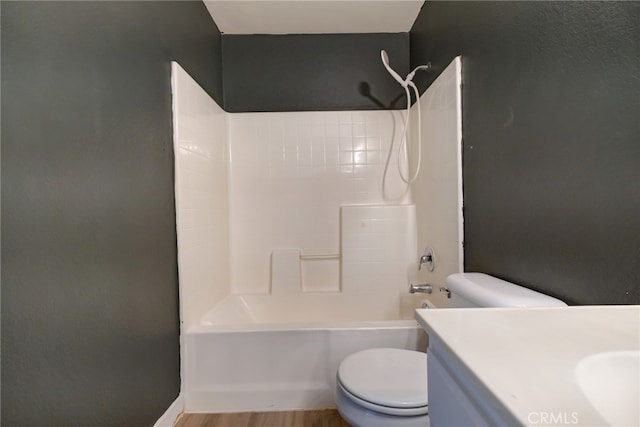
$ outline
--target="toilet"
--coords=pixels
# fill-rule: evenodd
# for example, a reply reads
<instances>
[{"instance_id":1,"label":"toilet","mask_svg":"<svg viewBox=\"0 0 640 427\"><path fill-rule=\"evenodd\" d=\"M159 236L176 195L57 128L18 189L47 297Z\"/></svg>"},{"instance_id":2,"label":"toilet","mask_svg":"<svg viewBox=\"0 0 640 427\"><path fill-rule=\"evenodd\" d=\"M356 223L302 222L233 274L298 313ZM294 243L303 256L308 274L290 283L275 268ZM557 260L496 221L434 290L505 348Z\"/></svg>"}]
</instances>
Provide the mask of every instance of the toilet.
<instances>
[{"instance_id":1,"label":"toilet","mask_svg":"<svg viewBox=\"0 0 640 427\"><path fill-rule=\"evenodd\" d=\"M375 348L365 350L352 354L344 359L339 366L337 375L336 404L340 414L352 427L398 427L429 426L427 379L427 358L425 353L411 350L387 348ZM564 302L554 298L482 273L457 273L447 277L445 290L449 296L449 307L454 308L491 307L540 307L567 306Z\"/></svg>"}]
</instances>

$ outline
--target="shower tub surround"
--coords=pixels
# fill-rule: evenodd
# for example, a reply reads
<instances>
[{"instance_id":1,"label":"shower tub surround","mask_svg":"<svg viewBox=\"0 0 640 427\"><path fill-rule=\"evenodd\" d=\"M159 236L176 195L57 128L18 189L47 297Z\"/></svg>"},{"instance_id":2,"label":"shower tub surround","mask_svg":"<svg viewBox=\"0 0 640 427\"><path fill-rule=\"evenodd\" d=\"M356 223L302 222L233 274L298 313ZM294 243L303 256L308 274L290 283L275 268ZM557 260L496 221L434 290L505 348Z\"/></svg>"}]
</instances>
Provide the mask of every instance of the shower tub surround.
<instances>
[{"instance_id":1,"label":"shower tub surround","mask_svg":"<svg viewBox=\"0 0 640 427\"><path fill-rule=\"evenodd\" d=\"M202 319L200 325L190 328L187 334L186 387L186 408L190 411L212 412L300 409L320 409L334 406L335 372L340 361L352 352L371 347L398 347L425 350L425 334L419 330L411 319L411 308L401 314L396 283L406 281L407 266L415 247L415 216L414 205L400 206L349 206L341 208L341 273L339 289L307 291L301 270L307 262L313 263L317 260L301 260L299 251L291 250L274 252L272 257L270 293L230 295L214 306Z\"/></svg>"},{"instance_id":2,"label":"shower tub surround","mask_svg":"<svg viewBox=\"0 0 640 427\"><path fill-rule=\"evenodd\" d=\"M411 192L397 175L397 149L388 156L390 145L402 132L403 113L396 111L371 111L226 114L177 64L173 64L174 115L174 146L176 154L176 205L179 257L183 392L186 412L227 412L325 408L334 406L335 375L339 362L350 353L372 347L390 347L426 350L426 336L413 319L413 312L423 297L407 294L408 283L417 279L419 219L429 205L422 196L414 205ZM457 247L451 254L443 252L441 257L457 262ZM454 128L448 139L457 137ZM457 180L455 167L451 179Z\"/></svg>"}]
</instances>

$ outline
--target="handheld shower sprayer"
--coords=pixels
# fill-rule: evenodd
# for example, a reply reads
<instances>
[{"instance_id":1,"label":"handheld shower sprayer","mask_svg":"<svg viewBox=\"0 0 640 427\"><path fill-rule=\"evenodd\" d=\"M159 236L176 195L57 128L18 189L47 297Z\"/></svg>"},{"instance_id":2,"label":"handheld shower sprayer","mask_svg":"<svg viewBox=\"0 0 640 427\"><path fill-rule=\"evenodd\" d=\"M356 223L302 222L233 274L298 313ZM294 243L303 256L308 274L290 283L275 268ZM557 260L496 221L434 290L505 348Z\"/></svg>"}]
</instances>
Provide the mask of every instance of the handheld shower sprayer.
<instances>
[{"instance_id":1,"label":"handheld shower sprayer","mask_svg":"<svg viewBox=\"0 0 640 427\"><path fill-rule=\"evenodd\" d=\"M417 86L413 82L416 72L422 70L427 71L431 69L431 62L417 67L408 74L404 80L396 71L390 67L388 55L385 50L381 50L381 59L384 66L392 77L404 88L407 99L407 104L402 139L398 151L398 169L400 177L406 184L411 184L416 180L420 170L422 153L421 132L421 117L419 96L419 92ZM413 90L416 98L416 102L418 110L418 159L415 174L411 177L405 177L402 170L401 163L401 154L403 151L407 162L407 168L409 168L408 154L407 149L407 132L410 112L411 96L409 90L410 86Z\"/></svg>"},{"instance_id":2,"label":"handheld shower sprayer","mask_svg":"<svg viewBox=\"0 0 640 427\"><path fill-rule=\"evenodd\" d=\"M401 76L390 67L388 54L385 50L381 50L381 56L382 62L384 66L392 77L399 83L404 87L406 88L407 84L407 82L401 78Z\"/></svg>"}]
</instances>

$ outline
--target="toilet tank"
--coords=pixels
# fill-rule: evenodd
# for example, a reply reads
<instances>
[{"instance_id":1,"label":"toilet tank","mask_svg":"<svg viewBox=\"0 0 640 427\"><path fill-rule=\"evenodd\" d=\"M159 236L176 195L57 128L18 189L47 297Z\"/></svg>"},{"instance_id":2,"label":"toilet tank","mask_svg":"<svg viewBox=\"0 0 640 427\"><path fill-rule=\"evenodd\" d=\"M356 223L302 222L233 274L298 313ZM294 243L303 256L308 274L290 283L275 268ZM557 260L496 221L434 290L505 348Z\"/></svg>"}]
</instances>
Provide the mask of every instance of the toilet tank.
<instances>
[{"instance_id":1,"label":"toilet tank","mask_svg":"<svg viewBox=\"0 0 640 427\"><path fill-rule=\"evenodd\" d=\"M497 278L483 273L456 273L447 277L446 286L451 296L448 307L455 308L480 307L543 307L566 306L565 302L549 296Z\"/></svg>"}]
</instances>

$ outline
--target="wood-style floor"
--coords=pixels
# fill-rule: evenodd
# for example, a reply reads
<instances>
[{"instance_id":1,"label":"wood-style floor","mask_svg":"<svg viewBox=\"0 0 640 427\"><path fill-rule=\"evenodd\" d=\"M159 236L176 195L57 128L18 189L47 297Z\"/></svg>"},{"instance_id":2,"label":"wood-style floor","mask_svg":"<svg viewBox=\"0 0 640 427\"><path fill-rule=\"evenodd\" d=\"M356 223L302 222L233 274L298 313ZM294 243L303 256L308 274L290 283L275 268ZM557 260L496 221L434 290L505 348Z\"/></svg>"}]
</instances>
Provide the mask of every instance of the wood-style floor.
<instances>
[{"instance_id":1,"label":"wood-style floor","mask_svg":"<svg viewBox=\"0 0 640 427\"><path fill-rule=\"evenodd\" d=\"M221 414L182 414L175 424L175 427L350 427L348 423L342 419L336 409L325 409L327 410L304 411L270 412L256 412Z\"/></svg>"}]
</instances>

